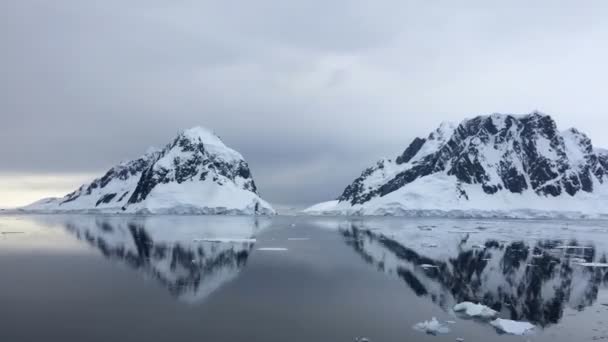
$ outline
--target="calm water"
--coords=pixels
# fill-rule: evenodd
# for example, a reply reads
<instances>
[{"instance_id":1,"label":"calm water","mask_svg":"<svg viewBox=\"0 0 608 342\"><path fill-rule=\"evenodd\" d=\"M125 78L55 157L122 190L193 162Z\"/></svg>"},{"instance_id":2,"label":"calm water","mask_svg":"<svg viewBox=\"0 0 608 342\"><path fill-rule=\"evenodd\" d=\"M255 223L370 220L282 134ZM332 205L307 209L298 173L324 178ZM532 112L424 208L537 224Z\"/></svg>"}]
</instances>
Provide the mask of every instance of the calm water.
<instances>
[{"instance_id":1,"label":"calm water","mask_svg":"<svg viewBox=\"0 0 608 342\"><path fill-rule=\"evenodd\" d=\"M605 262L608 249L608 222L459 220L379 218L361 219L288 217L262 218L232 217L145 217L71 216L0 216L0 341L352 341L357 337L367 337L372 341L489 341L580 341L608 339L608 268L579 265L584 262ZM466 300L483 302L500 312L500 317L531 322L537 326L532 336L501 335L486 322L466 318L450 310L454 304ZM433 336L412 329L414 324L434 318L446 323L450 332Z\"/></svg>"}]
</instances>

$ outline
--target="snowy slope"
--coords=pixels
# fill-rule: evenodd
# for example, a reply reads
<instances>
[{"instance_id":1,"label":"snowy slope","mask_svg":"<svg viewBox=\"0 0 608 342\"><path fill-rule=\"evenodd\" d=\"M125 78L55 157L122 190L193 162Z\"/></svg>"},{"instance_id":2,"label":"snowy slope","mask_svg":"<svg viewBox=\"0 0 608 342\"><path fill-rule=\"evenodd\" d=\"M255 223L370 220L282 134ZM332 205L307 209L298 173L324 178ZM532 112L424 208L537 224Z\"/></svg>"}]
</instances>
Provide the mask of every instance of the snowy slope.
<instances>
[{"instance_id":1,"label":"snowy slope","mask_svg":"<svg viewBox=\"0 0 608 342\"><path fill-rule=\"evenodd\" d=\"M386 159L367 169L351 184L347 187L337 201L321 203L305 210L305 214L360 215L437 215L460 216L540 217L564 216L599 216L608 212L608 153L594 147L586 135L573 128L563 132L558 132L556 124L550 116L536 112L526 115L514 115L496 114L465 120L458 125L443 124L425 139L416 138L404 152L394 160Z\"/></svg>"},{"instance_id":2,"label":"snowy slope","mask_svg":"<svg viewBox=\"0 0 608 342\"><path fill-rule=\"evenodd\" d=\"M241 154L228 147L213 132L201 127L195 127L182 132L169 144L161 150L151 150L138 159L122 163L112 168L102 177L82 186L78 189L62 198L43 199L22 209L26 211L47 212L96 212L158 214L273 214L274 210L269 204L260 198L248 166Z\"/></svg>"}]
</instances>

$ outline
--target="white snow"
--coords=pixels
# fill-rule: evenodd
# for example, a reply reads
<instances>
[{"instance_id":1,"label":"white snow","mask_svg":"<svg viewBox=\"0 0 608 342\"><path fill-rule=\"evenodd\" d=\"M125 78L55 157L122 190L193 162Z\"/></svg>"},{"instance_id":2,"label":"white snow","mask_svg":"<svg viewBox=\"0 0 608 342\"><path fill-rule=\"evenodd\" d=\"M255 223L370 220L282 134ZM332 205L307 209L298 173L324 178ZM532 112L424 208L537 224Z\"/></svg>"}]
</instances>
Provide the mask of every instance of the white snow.
<instances>
[{"instance_id":1,"label":"white snow","mask_svg":"<svg viewBox=\"0 0 608 342\"><path fill-rule=\"evenodd\" d=\"M523 322L504 319L499 318L489 323L493 326L500 331L508 334L517 335L525 335L530 333L535 327L534 325L528 322Z\"/></svg>"},{"instance_id":2,"label":"white snow","mask_svg":"<svg viewBox=\"0 0 608 342\"><path fill-rule=\"evenodd\" d=\"M429 334L435 335L438 334L444 334L449 332L450 330L446 325L439 322L436 317L432 317L431 321L426 321L418 323L413 326L413 329Z\"/></svg>"},{"instance_id":3,"label":"white snow","mask_svg":"<svg viewBox=\"0 0 608 342\"><path fill-rule=\"evenodd\" d=\"M608 217L608 186L608 182L596 185L595 193L578 192L575 196L565 195L556 197L548 196L539 196L532 190L527 190L520 194L507 191L500 191L492 195L486 194L478 184L461 184L460 186L468 195L468 199L458 197L458 183L455 177L444 173L437 173L425 177L419 178L407 185L382 197L376 197L363 204L352 205L347 202L329 201L306 209L301 213L309 215L331 215L422 216L518 218L599 218Z\"/></svg>"},{"instance_id":4,"label":"white snow","mask_svg":"<svg viewBox=\"0 0 608 342\"><path fill-rule=\"evenodd\" d=\"M454 306L453 309L456 312L462 312L471 317L486 318L491 318L497 315L496 311L484 305L470 302L463 302Z\"/></svg>"},{"instance_id":5,"label":"white snow","mask_svg":"<svg viewBox=\"0 0 608 342\"><path fill-rule=\"evenodd\" d=\"M428 155L434 153L444 145L451 137L456 129L458 125L452 122L442 122L439 127L428 136L424 144L415 156L405 165L410 165L415 163L419 161Z\"/></svg>"},{"instance_id":6,"label":"white snow","mask_svg":"<svg viewBox=\"0 0 608 342\"><path fill-rule=\"evenodd\" d=\"M254 193L243 189L230 181L221 185L209 179L203 181L187 181L180 184L174 182L156 185L144 201L127 207L127 212L159 214L201 214L244 213L253 214L257 203L265 213L273 213L271 206Z\"/></svg>"},{"instance_id":7,"label":"white snow","mask_svg":"<svg viewBox=\"0 0 608 342\"><path fill-rule=\"evenodd\" d=\"M303 213L312 213L310 214L318 213L322 214L328 212L334 211L340 202L337 200L331 200L333 201L328 201L319 203L312 206L304 210L303 209Z\"/></svg>"},{"instance_id":8,"label":"white snow","mask_svg":"<svg viewBox=\"0 0 608 342\"><path fill-rule=\"evenodd\" d=\"M438 268L438 266L430 264L421 264L420 267L425 269L429 269Z\"/></svg>"},{"instance_id":9,"label":"white snow","mask_svg":"<svg viewBox=\"0 0 608 342\"><path fill-rule=\"evenodd\" d=\"M564 142L568 159L572 162L577 166L585 161L585 153L581 149L581 141L587 138L584 134L575 129L570 129L563 132L562 131L562 135Z\"/></svg>"}]
</instances>

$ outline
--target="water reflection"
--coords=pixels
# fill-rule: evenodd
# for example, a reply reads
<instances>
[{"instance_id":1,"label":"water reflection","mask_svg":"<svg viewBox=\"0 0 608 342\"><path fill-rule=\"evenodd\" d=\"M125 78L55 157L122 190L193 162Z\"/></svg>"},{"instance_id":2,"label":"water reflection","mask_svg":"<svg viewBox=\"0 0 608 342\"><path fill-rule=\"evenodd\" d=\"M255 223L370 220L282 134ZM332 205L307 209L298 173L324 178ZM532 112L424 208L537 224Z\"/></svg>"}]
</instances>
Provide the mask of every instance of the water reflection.
<instances>
[{"instance_id":1,"label":"water reflection","mask_svg":"<svg viewBox=\"0 0 608 342\"><path fill-rule=\"evenodd\" d=\"M124 218L91 216L82 216L75 218L69 218L62 223L67 231L96 248L108 259L121 262L140 272L157 280L177 299L191 303L200 303L214 291L236 277L246 264L255 242L254 236L267 226L267 222L259 219L245 217L229 218L215 217L200 219L173 217Z\"/></svg>"},{"instance_id":2,"label":"water reflection","mask_svg":"<svg viewBox=\"0 0 608 342\"><path fill-rule=\"evenodd\" d=\"M444 243L438 244L426 242L414 233L389 234L381 228L372 228L366 223L351 222L341 225L339 230L347 244L353 248L363 259L380 270L398 276L418 296L426 297L446 310L463 301L481 302L500 312L502 317L527 321L543 326L558 323L567 307L577 310L582 310L597 301L599 289L608 285L608 268L580 266L581 262L606 262L606 254L599 255L594 245L580 243L576 240L546 239L525 241L519 240L509 241L486 237L482 243L478 237L476 242L469 241L476 231L451 232L444 230L434 230L432 235Z\"/></svg>"}]
</instances>

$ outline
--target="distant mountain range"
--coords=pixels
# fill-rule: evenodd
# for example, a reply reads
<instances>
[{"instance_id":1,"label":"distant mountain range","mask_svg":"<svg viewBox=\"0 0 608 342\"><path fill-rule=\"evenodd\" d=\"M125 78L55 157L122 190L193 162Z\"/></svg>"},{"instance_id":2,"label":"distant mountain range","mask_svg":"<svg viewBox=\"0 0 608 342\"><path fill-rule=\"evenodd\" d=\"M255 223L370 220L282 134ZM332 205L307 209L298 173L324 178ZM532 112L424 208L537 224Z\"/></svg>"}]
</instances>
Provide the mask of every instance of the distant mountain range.
<instances>
[{"instance_id":1,"label":"distant mountain range","mask_svg":"<svg viewBox=\"0 0 608 342\"><path fill-rule=\"evenodd\" d=\"M61 198L50 198L41 200L23 208L24 211L43 212L131 213L150 214L275 214L270 204L260 198L249 167L241 154L225 145L218 136L203 127L195 127L182 132L169 144L162 149L149 151L139 158L131 161L121 163L107 171L102 177L83 185L73 192Z\"/></svg>"},{"instance_id":2,"label":"distant mountain range","mask_svg":"<svg viewBox=\"0 0 608 342\"><path fill-rule=\"evenodd\" d=\"M559 132L555 122L550 116L536 112L526 115L495 114L467 119L458 124L444 123L425 138L415 138L403 153L392 159L383 159L367 169L344 190L337 200L321 203L306 209L303 213L317 215L399 215L424 216L490 216L509 217L602 216L608 212L608 151L594 147L589 137L574 128Z\"/></svg>"}]
</instances>

